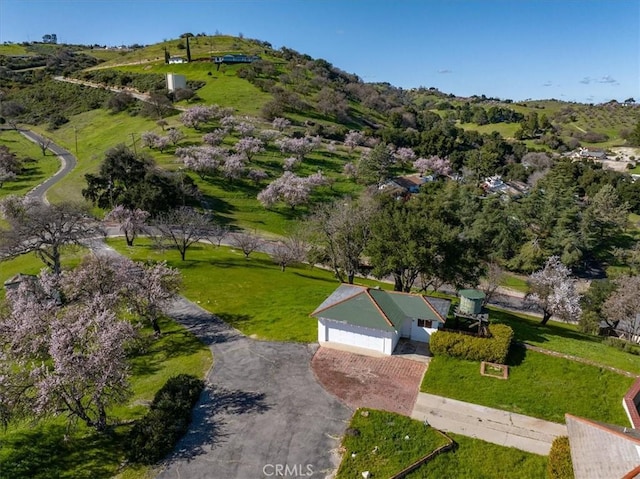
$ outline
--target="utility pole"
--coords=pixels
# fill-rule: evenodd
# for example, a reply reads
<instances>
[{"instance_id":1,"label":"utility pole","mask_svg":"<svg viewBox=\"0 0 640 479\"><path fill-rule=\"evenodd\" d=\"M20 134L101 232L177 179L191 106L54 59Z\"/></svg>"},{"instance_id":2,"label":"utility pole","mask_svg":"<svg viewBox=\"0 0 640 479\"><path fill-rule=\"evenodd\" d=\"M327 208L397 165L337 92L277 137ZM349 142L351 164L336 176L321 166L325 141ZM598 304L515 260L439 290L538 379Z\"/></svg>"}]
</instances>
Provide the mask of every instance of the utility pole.
<instances>
[{"instance_id":1,"label":"utility pole","mask_svg":"<svg viewBox=\"0 0 640 479\"><path fill-rule=\"evenodd\" d=\"M136 142L135 135L134 133L131 133L132 140L134 152L135 155L137 156Z\"/></svg>"},{"instance_id":2,"label":"utility pole","mask_svg":"<svg viewBox=\"0 0 640 479\"><path fill-rule=\"evenodd\" d=\"M77 127L74 126L75 145L75 149L76 157L78 154L78 142Z\"/></svg>"}]
</instances>

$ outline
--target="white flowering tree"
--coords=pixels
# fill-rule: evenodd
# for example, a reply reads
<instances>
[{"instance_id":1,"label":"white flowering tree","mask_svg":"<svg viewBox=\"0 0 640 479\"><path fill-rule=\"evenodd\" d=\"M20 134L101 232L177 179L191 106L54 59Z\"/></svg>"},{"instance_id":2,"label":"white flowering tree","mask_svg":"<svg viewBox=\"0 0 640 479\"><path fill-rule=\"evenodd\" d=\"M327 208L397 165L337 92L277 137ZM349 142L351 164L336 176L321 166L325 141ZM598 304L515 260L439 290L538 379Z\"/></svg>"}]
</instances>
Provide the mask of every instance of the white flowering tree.
<instances>
[{"instance_id":1,"label":"white flowering tree","mask_svg":"<svg viewBox=\"0 0 640 479\"><path fill-rule=\"evenodd\" d=\"M355 148L364 143L365 137L360 131L355 130L351 130L345 135L344 144L348 149L351 154Z\"/></svg>"},{"instance_id":2,"label":"white flowering tree","mask_svg":"<svg viewBox=\"0 0 640 479\"><path fill-rule=\"evenodd\" d=\"M5 422L28 413L32 417L43 417L53 414L66 414L71 421L80 420L99 431L105 431L107 427L107 411L110 406L123 402L129 395L129 369L126 353L128 346L137 334L131 322L119 318L99 289L77 301L64 302L60 294L64 278L43 271L38 277L21 283L18 288L7 291L8 312L0 317L0 392L1 416Z\"/></svg>"},{"instance_id":3,"label":"white flowering tree","mask_svg":"<svg viewBox=\"0 0 640 479\"><path fill-rule=\"evenodd\" d=\"M529 290L525 298L526 302L541 309L543 313L542 325L546 324L553 315L565 321L577 320L581 314L580 297L576 290L576 284L569 268L562 263L558 256L552 256L547 261L544 268L531 274L528 280L528 286Z\"/></svg>"},{"instance_id":4,"label":"white flowering tree","mask_svg":"<svg viewBox=\"0 0 640 479\"><path fill-rule=\"evenodd\" d=\"M176 154L182 161L185 167L196 173L203 179L209 176L213 176L218 168L221 166L226 156L226 150L218 146L214 146L202 145L176 149Z\"/></svg>"},{"instance_id":5,"label":"white flowering tree","mask_svg":"<svg viewBox=\"0 0 640 479\"><path fill-rule=\"evenodd\" d=\"M285 171L283 175L272 182L263 190L258 195L258 200L267 208L271 207L279 201L283 202L293 209L297 206L308 203L313 188L322 184L326 184L326 180L321 173L313 175L309 177L300 177L289 171Z\"/></svg>"},{"instance_id":6,"label":"white flowering tree","mask_svg":"<svg viewBox=\"0 0 640 479\"><path fill-rule=\"evenodd\" d=\"M234 145L234 149L237 153L246 156L247 161L251 161L254 156L264 151L265 149L263 141L258 138L247 136L239 139L239 141Z\"/></svg>"}]
</instances>

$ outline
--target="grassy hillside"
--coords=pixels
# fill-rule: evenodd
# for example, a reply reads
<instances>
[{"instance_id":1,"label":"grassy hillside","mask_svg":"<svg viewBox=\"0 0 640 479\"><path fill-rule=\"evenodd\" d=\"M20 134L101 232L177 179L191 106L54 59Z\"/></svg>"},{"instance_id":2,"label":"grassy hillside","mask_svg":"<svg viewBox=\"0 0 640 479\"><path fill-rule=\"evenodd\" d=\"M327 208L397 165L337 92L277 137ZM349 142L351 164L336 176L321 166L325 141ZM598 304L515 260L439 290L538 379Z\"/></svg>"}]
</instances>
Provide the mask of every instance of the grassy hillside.
<instances>
[{"instance_id":1,"label":"grassy hillside","mask_svg":"<svg viewBox=\"0 0 640 479\"><path fill-rule=\"evenodd\" d=\"M192 59L195 60L221 54L232 53L265 54L265 47L261 42L224 35L190 37L190 48ZM186 39L173 39L129 51L119 52L118 56L95 68L110 68L117 65L126 64L145 63L155 61L164 61L164 52L166 47L171 56L181 56L186 58Z\"/></svg>"},{"instance_id":2,"label":"grassy hillside","mask_svg":"<svg viewBox=\"0 0 640 479\"><path fill-rule=\"evenodd\" d=\"M60 163L58 159L49 152L46 156L43 156L39 146L27 139L18 132L14 131L0 131L0 144L5 146L20 159L23 160L23 172L13 181L5 182L0 188L0 197L11 195L23 195L54 174L60 168Z\"/></svg>"},{"instance_id":3,"label":"grassy hillside","mask_svg":"<svg viewBox=\"0 0 640 479\"><path fill-rule=\"evenodd\" d=\"M25 46L19 44L9 43L0 44L0 55L9 55L7 56L16 55L23 55L34 54L31 52L29 52Z\"/></svg>"},{"instance_id":4,"label":"grassy hillside","mask_svg":"<svg viewBox=\"0 0 640 479\"><path fill-rule=\"evenodd\" d=\"M136 73L150 73L161 74L172 73L184 75L187 80L196 80L206 82L205 86L197 90L198 97L206 104L217 104L221 106L229 106L234 108L238 114L254 116L259 116L261 109L273 96L261 91L251 83L237 76L238 65L223 66L218 72L212 62L198 62L166 65L162 60L144 65L133 65L118 67L118 70L128 71ZM188 106L187 102L183 102L182 106Z\"/></svg>"},{"instance_id":5,"label":"grassy hillside","mask_svg":"<svg viewBox=\"0 0 640 479\"><path fill-rule=\"evenodd\" d=\"M446 115L468 103L473 107L480 107L486 110L493 107L506 108L526 116L535 112L539 117L546 116L555 128L558 136L566 142L573 138L578 139L583 146L605 148L625 145L625 135L640 121L640 105L626 105L615 102L595 105L566 102L555 100L538 100L515 103L489 99L451 97L440 92L427 90L414 93L411 98L415 105L424 107L442 116ZM480 125L474 123L458 123L463 129L487 133L497 132L506 138L512 138L519 127L519 123L499 123ZM606 135L607 138L596 142L583 137L588 133ZM528 146L541 147L532 143ZM444 105L448 105L449 109L444 109Z\"/></svg>"}]
</instances>

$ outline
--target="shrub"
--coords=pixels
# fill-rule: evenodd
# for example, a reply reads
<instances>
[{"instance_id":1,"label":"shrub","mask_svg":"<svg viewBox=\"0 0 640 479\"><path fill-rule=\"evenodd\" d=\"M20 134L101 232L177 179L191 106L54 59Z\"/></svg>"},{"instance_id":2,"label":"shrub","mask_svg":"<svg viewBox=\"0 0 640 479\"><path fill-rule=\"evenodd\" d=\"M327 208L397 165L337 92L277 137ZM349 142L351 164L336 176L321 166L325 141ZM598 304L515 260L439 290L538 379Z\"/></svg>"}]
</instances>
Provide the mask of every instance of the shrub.
<instances>
[{"instance_id":1,"label":"shrub","mask_svg":"<svg viewBox=\"0 0 640 479\"><path fill-rule=\"evenodd\" d=\"M554 439L549 455L548 462L547 471L549 479L574 479L574 474L570 450L569 440L567 436L561 436Z\"/></svg>"},{"instance_id":2,"label":"shrub","mask_svg":"<svg viewBox=\"0 0 640 479\"><path fill-rule=\"evenodd\" d=\"M156 394L148 412L143 418L136 422L129 434L127 446L127 459L133 462L145 464L155 464L171 451L177 442L187 430L191 419L191 412L199 397L204 387L204 382L193 376L182 374L171 378Z\"/></svg>"},{"instance_id":3,"label":"shrub","mask_svg":"<svg viewBox=\"0 0 640 479\"><path fill-rule=\"evenodd\" d=\"M434 355L440 354L475 361L485 361L499 363L504 363L508 354L513 336L513 330L509 326L501 324L494 324L489 326L490 337L477 337L459 333L447 331L438 331L431 336L430 348Z\"/></svg>"},{"instance_id":4,"label":"shrub","mask_svg":"<svg viewBox=\"0 0 640 479\"><path fill-rule=\"evenodd\" d=\"M637 345L625 340L614 337L607 337L603 342L607 345L628 353L635 355L640 355L640 347Z\"/></svg>"}]
</instances>

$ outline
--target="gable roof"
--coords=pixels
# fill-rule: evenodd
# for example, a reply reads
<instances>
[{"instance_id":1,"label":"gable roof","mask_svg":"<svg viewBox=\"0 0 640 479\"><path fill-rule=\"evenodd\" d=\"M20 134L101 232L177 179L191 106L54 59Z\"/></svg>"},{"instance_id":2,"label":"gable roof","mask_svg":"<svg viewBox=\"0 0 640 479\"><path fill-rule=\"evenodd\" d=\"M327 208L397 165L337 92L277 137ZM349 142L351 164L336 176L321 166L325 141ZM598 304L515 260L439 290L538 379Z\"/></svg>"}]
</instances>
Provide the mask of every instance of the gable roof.
<instances>
[{"instance_id":1,"label":"gable roof","mask_svg":"<svg viewBox=\"0 0 640 479\"><path fill-rule=\"evenodd\" d=\"M449 311L450 301L438 298L429 298L422 295L394 292L360 286L342 284L310 315L319 318L324 318L364 327L386 331L398 331L405 319L410 318L433 320L444 322Z\"/></svg>"},{"instance_id":2,"label":"gable roof","mask_svg":"<svg viewBox=\"0 0 640 479\"><path fill-rule=\"evenodd\" d=\"M565 416L568 432L575 479L588 479L636 477L627 475L640 466L640 433L632 428L611 425L566 414Z\"/></svg>"}]
</instances>

